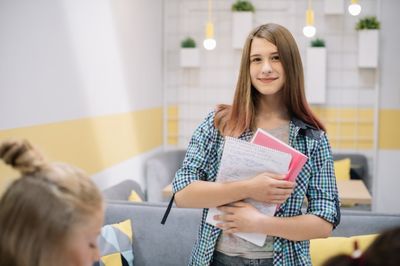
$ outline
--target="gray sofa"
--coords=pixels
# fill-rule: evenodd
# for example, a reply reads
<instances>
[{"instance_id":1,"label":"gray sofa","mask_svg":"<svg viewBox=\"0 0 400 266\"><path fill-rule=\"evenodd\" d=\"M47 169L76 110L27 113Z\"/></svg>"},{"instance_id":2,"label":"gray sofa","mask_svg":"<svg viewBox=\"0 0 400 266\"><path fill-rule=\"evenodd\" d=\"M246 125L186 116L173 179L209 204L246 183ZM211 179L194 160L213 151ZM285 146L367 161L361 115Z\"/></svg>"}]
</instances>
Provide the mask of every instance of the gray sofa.
<instances>
[{"instance_id":1,"label":"gray sofa","mask_svg":"<svg viewBox=\"0 0 400 266\"><path fill-rule=\"evenodd\" d=\"M164 198L162 194L162 189L171 183L174 177L176 172L182 165L183 160L187 150L170 150L172 151L161 152L156 154L148 159L145 163L145 173L146 196L146 200L150 202L163 202L168 201L168 198Z\"/></svg>"},{"instance_id":2,"label":"gray sofa","mask_svg":"<svg viewBox=\"0 0 400 266\"><path fill-rule=\"evenodd\" d=\"M134 233L133 242L134 260L134 264L138 266L154 265L173 266L187 265L188 259L195 241L201 218L201 209L182 209L173 207L165 225L161 225L160 222L166 208L166 204L142 203L133 203L125 201L108 201L106 207L105 224L109 224L122 221L129 218L132 222L132 229ZM400 225L400 215L380 214L376 214L368 212L350 211L343 211L342 216L341 223L333 233L334 236L347 236L377 233L385 229Z\"/></svg>"},{"instance_id":3,"label":"gray sofa","mask_svg":"<svg viewBox=\"0 0 400 266\"><path fill-rule=\"evenodd\" d=\"M133 180L128 179L121 182L102 191L103 197L107 200L128 200L129 196L130 196L132 191L135 191L142 200L145 200L145 195L139 183L134 180Z\"/></svg>"}]
</instances>

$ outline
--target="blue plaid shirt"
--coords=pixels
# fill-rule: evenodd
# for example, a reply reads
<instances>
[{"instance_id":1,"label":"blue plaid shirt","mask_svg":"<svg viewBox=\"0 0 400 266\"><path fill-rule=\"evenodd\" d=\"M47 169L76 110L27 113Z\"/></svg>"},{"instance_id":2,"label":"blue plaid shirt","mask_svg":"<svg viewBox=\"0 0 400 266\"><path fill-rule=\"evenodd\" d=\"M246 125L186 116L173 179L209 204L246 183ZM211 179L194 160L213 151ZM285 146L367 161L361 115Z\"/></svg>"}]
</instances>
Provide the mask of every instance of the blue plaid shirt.
<instances>
[{"instance_id":1,"label":"blue plaid shirt","mask_svg":"<svg viewBox=\"0 0 400 266\"><path fill-rule=\"evenodd\" d=\"M291 196L276 211L275 216L282 217L288 217L302 215L302 205L306 195L308 201L307 213L321 217L335 226L339 223L340 217L339 203L331 150L325 132L314 130L307 130L308 125L297 119L292 119L289 126L289 144L296 149L308 156L308 160L296 180L296 186ZM173 189L174 193L184 188L192 182L198 180L215 182L223 150L224 138L214 126L214 112L211 112L195 131L188 146L187 152L182 166L177 172L173 182ZM274 237L273 256L274 265L311 265L309 250L309 241L292 241L278 237ZM198 238L193 249L189 265L209 265L212 259L217 240L222 230L204 222L208 211L207 207L203 212L201 225L198 234ZM249 141L254 134L251 130L247 130L238 138Z\"/></svg>"}]
</instances>

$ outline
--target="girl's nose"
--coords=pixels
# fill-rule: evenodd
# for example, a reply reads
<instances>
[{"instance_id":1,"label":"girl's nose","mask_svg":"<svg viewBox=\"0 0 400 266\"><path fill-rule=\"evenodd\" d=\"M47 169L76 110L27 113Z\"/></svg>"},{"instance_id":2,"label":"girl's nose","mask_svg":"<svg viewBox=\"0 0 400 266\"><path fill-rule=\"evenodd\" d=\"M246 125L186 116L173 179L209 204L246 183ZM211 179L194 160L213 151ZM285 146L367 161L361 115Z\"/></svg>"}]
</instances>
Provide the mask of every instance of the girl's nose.
<instances>
[{"instance_id":1,"label":"girl's nose","mask_svg":"<svg viewBox=\"0 0 400 266\"><path fill-rule=\"evenodd\" d=\"M270 62L265 62L264 64L263 62L262 71L263 74L267 74L272 73L272 69L270 64L268 63Z\"/></svg>"}]
</instances>

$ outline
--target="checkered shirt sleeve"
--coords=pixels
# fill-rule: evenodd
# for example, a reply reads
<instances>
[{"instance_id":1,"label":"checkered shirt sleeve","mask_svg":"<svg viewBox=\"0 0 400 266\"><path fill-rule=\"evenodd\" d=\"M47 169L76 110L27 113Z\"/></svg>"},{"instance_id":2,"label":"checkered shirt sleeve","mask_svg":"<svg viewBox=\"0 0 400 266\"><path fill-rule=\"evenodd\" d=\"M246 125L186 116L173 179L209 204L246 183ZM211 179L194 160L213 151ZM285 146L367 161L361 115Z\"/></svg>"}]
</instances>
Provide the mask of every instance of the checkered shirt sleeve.
<instances>
[{"instance_id":1,"label":"checkered shirt sleeve","mask_svg":"<svg viewBox=\"0 0 400 266\"><path fill-rule=\"evenodd\" d=\"M309 204L307 209L307 213L316 215L331 223L336 227L340 219L339 214L340 216L339 202L333 163L332 154L328 139L325 133L323 133L320 141L312 155L313 171L309 180L308 189L306 194Z\"/></svg>"},{"instance_id":2,"label":"checkered shirt sleeve","mask_svg":"<svg viewBox=\"0 0 400 266\"><path fill-rule=\"evenodd\" d=\"M218 134L218 130L214 126L214 112L211 112L199 126L195 131L189 143L182 167L176 173L173 183L173 192L175 193L184 188L195 180L215 181L215 177L216 177L219 159L215 149L224 139Z\"/></svg>"}]
</instances>

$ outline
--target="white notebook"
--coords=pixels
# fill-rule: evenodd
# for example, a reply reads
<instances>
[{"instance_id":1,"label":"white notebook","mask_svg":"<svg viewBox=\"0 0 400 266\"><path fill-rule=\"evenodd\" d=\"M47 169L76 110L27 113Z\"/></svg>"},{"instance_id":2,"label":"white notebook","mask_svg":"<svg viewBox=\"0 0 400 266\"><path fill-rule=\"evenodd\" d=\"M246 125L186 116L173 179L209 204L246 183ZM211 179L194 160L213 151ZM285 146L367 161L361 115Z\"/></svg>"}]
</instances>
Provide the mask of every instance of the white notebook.
<instances>
[{"instance_id":1,"label":"white notebook","mask_svg":"<svg viewBox=\"0 0 400 266\"><path fill-rule=\"evenodd\" d=\"M292 158L290 154L278 151L245 141L230 137L226 137L220 165L216 180L218 182L236 181L254 177L254 176L263 172L271 172L279 174L283 174L287 173L290 162ZM263 246L265 242L267 235L259 233L235 233L235 235L255 244L259 246ZM273 216L276 209L276 204L268 204L255 201L251 199L244 200L247 201L263 213L267 215ZM218 223L212 217L220 213L216 208L210 208L206 218L206 222L215 226Z\"/></svg>"}]
</instances>

